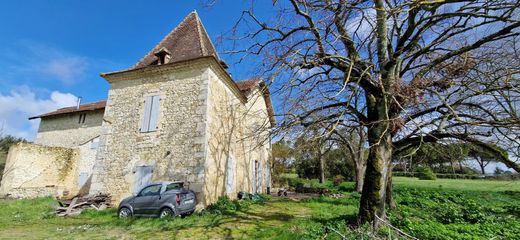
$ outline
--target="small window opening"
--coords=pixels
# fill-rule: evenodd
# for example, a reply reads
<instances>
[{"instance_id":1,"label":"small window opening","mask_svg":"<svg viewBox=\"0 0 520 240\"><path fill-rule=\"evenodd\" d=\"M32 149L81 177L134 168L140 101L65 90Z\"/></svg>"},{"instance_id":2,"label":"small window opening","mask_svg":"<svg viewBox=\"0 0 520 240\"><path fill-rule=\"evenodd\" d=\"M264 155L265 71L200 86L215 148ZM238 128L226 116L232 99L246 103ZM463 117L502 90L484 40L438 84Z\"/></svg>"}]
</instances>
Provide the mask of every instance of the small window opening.
<instances>
[{"instance_id":1,"label":"small window opening","mask_svg":"<svg viewBox=\"0 0 520 240\"><path fill-rule=\"evenodd\" d=\"M85 123L86 115L87 114L80 114L79 117L78 124L80 124Z\"/></svg>"},{"instance_id":2,"label":"small window opening","mask_svg":"<svg viewBox=\"0 0 520 240\"><path fill-rule=\"evenodd\" d=\"M162 48L162 49L156 52L155 55L158 59L157 61L157 65L162 65L168 63L171 57L171 56L168 50L164 48Z\"/></svg>"}]
</instances>

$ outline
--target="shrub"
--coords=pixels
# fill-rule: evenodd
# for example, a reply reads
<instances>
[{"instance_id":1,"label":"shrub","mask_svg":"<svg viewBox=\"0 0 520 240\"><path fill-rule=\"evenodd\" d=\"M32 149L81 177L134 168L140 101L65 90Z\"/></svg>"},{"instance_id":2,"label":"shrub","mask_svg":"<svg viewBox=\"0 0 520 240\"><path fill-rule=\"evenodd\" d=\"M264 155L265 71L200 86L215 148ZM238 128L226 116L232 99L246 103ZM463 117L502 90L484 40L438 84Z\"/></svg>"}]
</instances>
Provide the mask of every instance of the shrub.
<instances>
[{"instance_id":1,"label":"shrub","mask_svg":"<svg viewBox=\"0 0 520 240\"><path fill-rule=\"evenodd\" d=\"M295 188L300 185L304 185L304 180L299 178L287 178L289 187L291 187Z\"/></svg>"},{"instance_id":2,"label":"shrub","mask_svg":"<svg viewBox=\"0 0 520 240\"><path fill-rule=\"evenodd\" d=\"M436 180L436 176L434 172L433 172L431 168L427 167L419 167L421 168L417 168L417 177L422 180Z\"/></svg>"},{"instance_id":3,"label":"shrub","mask_svg":"<svg viewBox=\"0 0 520 240\"><path fill-rule=\"evenodd\" d=\"M345 178L341 175L337 175L333 177L333 184L334 186L338 186L343 182L345 181Z\"/></svg>"},{"instance_id":4,"label":"shrub","mask_svg":"<svg viewBox=\"0 0 520 240\"><path fill-rule=\"evenodd\" d=\"M232 200L227 196L222 196L214 203L210 205L206 208L206 210L212 213L220 214L227 211L233 211L240 210L246 208L250 205L250 201L246 200L239 201L237 200Z\"/></svg>"},{"instance_id":5,"label":"shrub","mask_svg":"<svg viewBox=\"0 0 520 240\"><path fill-rule=\"evenodd\" d=\"M355 191L354 183L350 182L345 182L341 183L338 187L338 190L344 192L351 192Z\"/></svg>"}]
</instances>

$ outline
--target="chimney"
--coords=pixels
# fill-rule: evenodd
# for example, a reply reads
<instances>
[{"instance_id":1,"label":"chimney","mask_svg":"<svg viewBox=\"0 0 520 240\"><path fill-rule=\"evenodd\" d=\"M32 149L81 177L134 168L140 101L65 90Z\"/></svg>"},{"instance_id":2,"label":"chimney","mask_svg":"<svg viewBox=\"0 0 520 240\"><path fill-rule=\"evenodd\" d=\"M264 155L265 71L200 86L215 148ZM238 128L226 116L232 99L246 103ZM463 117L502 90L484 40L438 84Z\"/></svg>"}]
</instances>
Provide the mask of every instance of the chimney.
<instances>
[{"instance_id":1,"label":"chimney","mask_svg":"<svg viewBox=\"0 0 520 240\"><path fill-rule=\"evenodd\" d=\"M77 103L76 110L79 110L81 102L81 97L78 97L77 99Z\"/></svg>"}]
</instances>

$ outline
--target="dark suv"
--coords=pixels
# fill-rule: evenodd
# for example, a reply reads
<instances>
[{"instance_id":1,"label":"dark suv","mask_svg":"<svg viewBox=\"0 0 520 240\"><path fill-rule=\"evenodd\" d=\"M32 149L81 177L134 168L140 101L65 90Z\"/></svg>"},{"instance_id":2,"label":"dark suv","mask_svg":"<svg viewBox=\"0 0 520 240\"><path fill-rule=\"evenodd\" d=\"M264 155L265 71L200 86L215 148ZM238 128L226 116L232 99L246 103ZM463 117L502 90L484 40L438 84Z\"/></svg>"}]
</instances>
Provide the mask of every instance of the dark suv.
<instances>
[{"instance_id":1,"label":"dark suv","mask_svg":"<svg viewBox=\"0 0 520 240\"><path fill-rule=\"evenodd\" d=\"M164 182L151 184L143 188L137 195L123 199L119 205L118 210L118 216L121 218L127 218L133 216L139 216L158 217L162 218L188 215L193 213L197 203L195 193L192 191L184 188L183 182Z\"/></svg>"}]
</instances>

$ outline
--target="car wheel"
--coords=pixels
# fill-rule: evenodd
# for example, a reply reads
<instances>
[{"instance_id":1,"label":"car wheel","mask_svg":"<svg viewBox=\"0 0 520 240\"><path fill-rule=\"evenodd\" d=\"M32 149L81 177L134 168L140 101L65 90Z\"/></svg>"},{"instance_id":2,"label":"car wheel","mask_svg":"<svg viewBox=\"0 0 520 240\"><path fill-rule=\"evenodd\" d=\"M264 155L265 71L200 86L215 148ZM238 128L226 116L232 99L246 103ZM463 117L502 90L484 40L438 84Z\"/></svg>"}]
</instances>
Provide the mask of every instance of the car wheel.
<instances>
[{"instance_id":1,"label":"car wheel","mask_svg":"<svg viewBox=\"0 0 520 240\"><path fill-rule=\"evenodd\" d=\"M167 207L163 208L160 212L159 218L160 217L161 218L171 218L175 216L175 214L173 210Z\"/></svg>"},{"instance_id":2,"label":"car wheel","mask_svg":"<svg viewBox=\"0 0 520 240\"><path fill-rule=\"evenodd\" d=\"M118 213L118 217L121 218L127 218L132 217L132 213L130 209L126 207L121 207L123 208L119 209Z\"/></svg>"}]
</instances>

